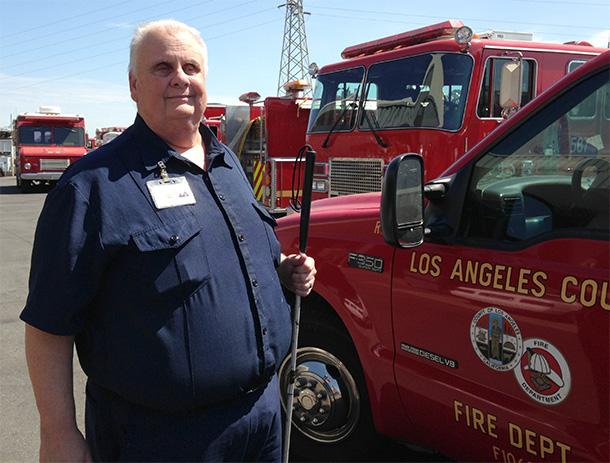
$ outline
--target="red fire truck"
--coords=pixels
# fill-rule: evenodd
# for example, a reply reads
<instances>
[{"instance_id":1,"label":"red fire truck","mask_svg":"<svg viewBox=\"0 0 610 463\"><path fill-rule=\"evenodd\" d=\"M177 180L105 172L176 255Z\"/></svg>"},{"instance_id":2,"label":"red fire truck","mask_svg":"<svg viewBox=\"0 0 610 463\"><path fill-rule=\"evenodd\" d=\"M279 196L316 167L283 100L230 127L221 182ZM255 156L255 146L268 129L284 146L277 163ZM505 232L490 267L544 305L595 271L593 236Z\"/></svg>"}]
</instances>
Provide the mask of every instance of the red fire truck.
<instances>
[{"instance_id":1,"label":"red fire truck","mask_svg":"<svg viewBox=\"0 0 610 463\"><path fill-rule=\"evenodd\" d=\"M424 153L434 146L444 146L444 150L427 163L426 178L433 178L522 105L567 73L601 52L586 42L555 44L532 42L530 33L486 32L474 36L460 21L452 20L347 48L342 53L343 61L323 67L319 72L313 100L298 98L299 82L289 84L294 93L288 98L266 98L260 115L247 118L235 113L243 122L233 147L242 158L258 198L274 213L281 214L286 211L291 193L295 155L304 137L318 153L313 199L380 190L382 174L387 162L396 155L407 150ZM230 124L234 116L227 114L224 120ZM225 136L225 142L231 142L235 136Z\"/></svg>"},{"instance_id":2,"label":"red fire truck","mask_svg":"<svg viewBox=\"0 0 610 463\"><path fill-rule=\"evenodd\" d=\"M267 97L262 102L259 93L249 92L240 96L240 100L249 105L234 106L228 105L219 110L216 104L206 109L206 124L215 130L220 139L226 143L239 157L244 170L252 185L256 198L274 214L281 215L285 213L291 198L295 161L298 150L305 142L305 134L309 117L311 100L300 96L300 92L305 89L307 84L301 80L285 84L289 94L283 97Z\"/></svg>"},{"instance_id":3,"label":"red fire truck","mask_svg":"<svg viewBox=\"0 0 610 463\"><path fill-rule=\"evenodd\" d=\"M77 115L62 114L60 108L53 106L41 106L38 113L26 113L18 115L13 124L13 142L15 146L16 160L16 179L17 185L24 192L28 192L36 185L53 183L58 180L66 168L86 154L85 129L84 117Z\"/></svg>"},{"instance_id":4,"label":"red fire truck","mask_svg":"<svg viewBox=\"0 0 610 463\"><path fill-rule=\"evenodd\" d=\"M314 182L314 198L319 198L380 190L382 175L387 162L402 152L435 153L426 163L425 178L433 178L496 127L505 117L573 69L603 51L585 42L562 44L540 43L531 40L531 34L490 32L472 35L472 31L456 19L345 48L342 53L342 61L321 67L316 82L307 132L307 141L317 151L318 173Z\"/></svg>"},{"instance_id":5,"label":"red fire truck","mask_svg":"<svg viewBox=\"0 0 610 463\"><path fill-rule=\"evenodd\" d=\"M610 370L609 366L610 284L610 50L571 73L519 111L449 167L440 177L423 185L426 168L447 150L442 144L397 157L387 168L382 192L323 199L312 204L308 254L316 259L318 271L314 292L302 301L292 440L294 459L355 460L364 458L377 433L436 450L455 460L511 463L531 461L609 461ZM298 252L299 215L293 214L279 220L277 231L285 252ZM286 390L288 360L280 370L281 390Z\"/></svg>"}]
</instances>

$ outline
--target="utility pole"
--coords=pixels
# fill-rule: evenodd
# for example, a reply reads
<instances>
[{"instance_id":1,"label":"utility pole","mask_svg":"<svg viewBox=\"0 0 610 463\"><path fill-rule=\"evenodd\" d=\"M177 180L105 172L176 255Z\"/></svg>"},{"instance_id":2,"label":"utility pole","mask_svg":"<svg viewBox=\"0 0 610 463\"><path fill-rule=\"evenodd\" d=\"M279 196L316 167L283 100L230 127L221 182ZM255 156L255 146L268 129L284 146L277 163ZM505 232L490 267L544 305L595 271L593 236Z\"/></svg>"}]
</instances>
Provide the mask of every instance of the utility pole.
<instances>
[{"instance_id":1,"label":"utility pole","mask_svg":"<svg viewBox=\"0 0 610 463\"><path fill-rule=\"evenodd\" d=\"M304 80L311 84L311 80L308 71L309 61L304 19L304 15L309 13L303 11L303 0L289 0L277 8L286 7L285 24L277 94L279 96L286 93L283 87L285 83L296 80ZM311 87L304 91L304 96L311 93Z\"/></svg>"}]
</instances>

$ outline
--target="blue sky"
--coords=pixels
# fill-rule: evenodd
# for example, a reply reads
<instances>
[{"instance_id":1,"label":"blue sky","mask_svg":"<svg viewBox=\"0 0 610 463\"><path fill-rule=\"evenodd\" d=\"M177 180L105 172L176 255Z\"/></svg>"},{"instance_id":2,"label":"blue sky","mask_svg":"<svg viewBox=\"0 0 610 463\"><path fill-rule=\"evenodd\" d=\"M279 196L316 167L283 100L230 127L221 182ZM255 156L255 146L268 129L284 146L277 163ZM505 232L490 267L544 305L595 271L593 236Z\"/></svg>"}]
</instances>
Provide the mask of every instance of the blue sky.
<instances>
[{"instance_id":1,"label":"blue sky","mask_svg":"<svg viewBox=\"0 0 610 463\"><path fill-rule=\"evenodd\" d=\"M135 106L129 98L127 79L128 47L133 28L139 23L162 18L174 18L199 28L209 47L209 69L208 85L209 101L235 103L239 95L248 91L256 91L264 96L276 95L283 35L285 10L278 8L283 0L118 0L98 1L46 0L0 0L0 126L8 126L12 117L21 112L34 111L41 105L58 105L65 112L82 114L86 117L88 133L93 133L96 127L131 124L135 114ZM449 19L460 19L477 33L488 30L531 32L536 40L559 42L574 40L589 40L599 46L607 46L610 20L610 2L606 0L531 0L475 1L321 0L304 0L305 10L312 13L305 18L310 60L322 65L338 61L342 50L347 46Z\"/></svg>"}]
</instances>

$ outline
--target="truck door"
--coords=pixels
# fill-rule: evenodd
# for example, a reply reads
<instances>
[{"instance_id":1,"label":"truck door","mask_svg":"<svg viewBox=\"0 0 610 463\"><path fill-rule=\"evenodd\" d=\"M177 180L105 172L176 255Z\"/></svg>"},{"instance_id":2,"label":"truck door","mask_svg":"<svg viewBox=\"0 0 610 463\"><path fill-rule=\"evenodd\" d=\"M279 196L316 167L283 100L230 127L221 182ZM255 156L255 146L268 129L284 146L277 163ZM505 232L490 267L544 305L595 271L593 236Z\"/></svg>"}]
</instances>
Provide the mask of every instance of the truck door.
<instances>
[{"instance_id":1,"label":"truck door","mask_svg":"<svg viewBox=\"0 0 610 463\"><path fill-rule=\"evenodd\" d=\"M512 130L489 149L473 156L471 163L456 173L445 199L428 206L426 225L437 232L419 248L397 250L394 264L392 305L396 350L395 373L405 411L418 426L419 439L458 458L494 461L575 461L608 459L609 371L610 264L609 227L610 195L610 140L606 129L608 110L590 111L591 107L608 108L608 69L576 86ZM574 115L586 110L588 116L587 149L576 149L577 143L558 143L563 131L569 131ZM576 120L582 133L584 117Z\"/></svg>"}]
</instances>

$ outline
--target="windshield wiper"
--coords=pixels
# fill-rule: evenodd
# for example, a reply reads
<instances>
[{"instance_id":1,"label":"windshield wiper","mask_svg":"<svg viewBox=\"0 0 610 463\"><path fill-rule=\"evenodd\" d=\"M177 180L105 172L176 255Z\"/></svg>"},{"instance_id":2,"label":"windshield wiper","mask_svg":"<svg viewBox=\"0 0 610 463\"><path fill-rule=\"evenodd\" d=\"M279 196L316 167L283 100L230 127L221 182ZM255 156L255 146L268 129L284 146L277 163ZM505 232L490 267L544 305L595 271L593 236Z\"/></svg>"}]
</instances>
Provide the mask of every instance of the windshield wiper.
<instances>
[{"instance_id":1,"label":"windshield wiper","mask_svg":"<svg viewBox=\"0 0 610 463\"><path fill-rule=\"evenodd\" d=\"M322 147L326 148L328 144L330 137L334 131L340 121L344 118L346 114L349 109L353 109L356 105L356 103L352 101L345 106L331 127L327 135L327 136L322 144Z\"/></svg>"},{"instance_id":2,"label":"windshield wiper","mask_svg":"<svg viewBox=\"0 0 610 463\"><path fill-rule=\"evenodd\" d=\"M389 146L378 134L373 125L371 122L371 119L369 115L365 109L364 112L364 116L368 123L368 125L378 144L383 147L386 148ZM380 128L376 119L375 118L374 122L378 129Z\"/></svg>"}]
</instances>

